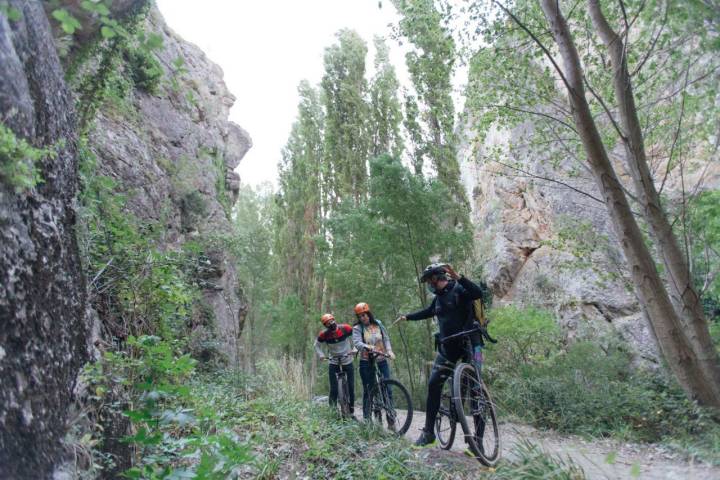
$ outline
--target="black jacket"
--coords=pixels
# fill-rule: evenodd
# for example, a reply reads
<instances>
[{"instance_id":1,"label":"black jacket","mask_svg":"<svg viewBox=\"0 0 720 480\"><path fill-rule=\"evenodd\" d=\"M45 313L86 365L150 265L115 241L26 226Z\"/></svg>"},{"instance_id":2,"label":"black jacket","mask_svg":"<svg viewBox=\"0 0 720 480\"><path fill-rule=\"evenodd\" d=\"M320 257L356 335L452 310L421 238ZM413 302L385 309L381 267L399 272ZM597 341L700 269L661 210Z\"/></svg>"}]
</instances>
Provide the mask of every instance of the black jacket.
<instances>
[{"instance_id":1,"label":"black jacket","mask_svg":"<svg viewBox=\"0 0 720 480\"><path fill-rule=\"evenodd\" d=\"M419 320L436 316L438 320L440 339L471 328L474 318L472 301L483 297L483 289L479 286L463 276L456 281L452 279L442 291L437 293L430 305L426 308L406 315L408 320Z\"/></svg>"}]
</instances>

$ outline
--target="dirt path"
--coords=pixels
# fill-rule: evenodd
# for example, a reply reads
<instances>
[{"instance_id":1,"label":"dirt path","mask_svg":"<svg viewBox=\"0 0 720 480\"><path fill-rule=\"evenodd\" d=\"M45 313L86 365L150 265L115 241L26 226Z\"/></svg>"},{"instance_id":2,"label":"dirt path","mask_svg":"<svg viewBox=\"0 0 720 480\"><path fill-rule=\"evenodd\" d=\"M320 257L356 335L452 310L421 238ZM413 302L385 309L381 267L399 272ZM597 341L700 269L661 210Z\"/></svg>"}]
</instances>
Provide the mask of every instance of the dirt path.
<instances>
[{"instance_id":1,"label":"dirt path","mask_svg":"<svg viewBox=\"0 0 720 480\"><path fill-rule=\"evenodd\" d=\"M565 458L569 457L577 464L582 467L588 479L628 479L637 478L643 480L720 480L720 467L713 467L702 464L690 463L676 457L659 447L605 440L601 440L589 442L577 436L566 436L551 432L541 431L526 425L505 423L501 425L502 454L505 459L512 459L512 452L518 443L527 440L538 446L545 452L558 457ZM414 412L412 425L405 436L414 442L424 424L425 418L424 412ZM452 450L458 452L463 452L466 448L460 425ZM613 463L607 462L612 457Z\"/></svg>"}]
</instances>

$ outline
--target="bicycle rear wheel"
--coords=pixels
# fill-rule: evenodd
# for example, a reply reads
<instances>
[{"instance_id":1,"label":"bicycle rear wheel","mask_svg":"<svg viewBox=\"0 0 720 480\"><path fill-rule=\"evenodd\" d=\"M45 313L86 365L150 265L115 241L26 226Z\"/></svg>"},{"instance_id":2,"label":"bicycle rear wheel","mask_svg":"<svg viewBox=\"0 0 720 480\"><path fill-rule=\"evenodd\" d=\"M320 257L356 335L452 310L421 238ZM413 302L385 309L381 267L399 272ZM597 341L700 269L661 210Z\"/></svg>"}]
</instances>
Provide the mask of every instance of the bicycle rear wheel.
<instances>
[{"instance_id":1,"label":"bicycle rear wheel","mask_svg":"<svg viewBox=\"0 0 720 480\"><path fill-rule=\"evenodd\" d=\"M463 429L466 442L472 452L480 462L487 466L495 466L500 458L500 437L494 405L487 389L481 380L477 378L474 367L466 363L460 363L456 368L454 373L453 386L454 401L458 419Z\"/></svg>"},{"instance_id":2,"label":"bicycle rear wheel","mask_svg":"<svg viewBox=\"0 0 720 480\"><path fill-rule=\"evenodd\" d=\"M444 382L442 387L440 405L435 423L435 433L442 449L448 450L452 447L455 436L457 424L452 394L453 386L452 377L448 377Z\"/></svg>"},{"instance_id":3,"label":"bicycle rear wheel","mask_svg":"<svg viewBox=\"0 0 720 480\"><path fill-rule=\"evenodd\" d=\"M371 418L380 425L399 435L403 435L409 428L412 422L413 410L412 401L409 393L405 387L399 382L393 379L387 379L375 385L371 391Z\"/></svg>"}]
</instances>

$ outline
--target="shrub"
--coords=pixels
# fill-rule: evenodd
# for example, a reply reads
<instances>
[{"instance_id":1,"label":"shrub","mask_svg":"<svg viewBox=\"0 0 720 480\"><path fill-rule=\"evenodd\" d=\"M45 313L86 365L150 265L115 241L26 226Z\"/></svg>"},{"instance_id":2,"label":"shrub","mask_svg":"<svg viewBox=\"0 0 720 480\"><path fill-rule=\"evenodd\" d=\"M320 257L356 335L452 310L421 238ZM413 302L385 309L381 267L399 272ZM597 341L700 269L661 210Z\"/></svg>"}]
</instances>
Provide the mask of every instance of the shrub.
<instances>
[{"instance_id":1,"label":"shrub","mask_svg":"<svg viewBox=\"0 0 720 480\"><path fill-rule=\"evenodd\" d=\"M490 332L499 340L498 344L487 346L485 374L502 417L514 416L540 427L556 429L563 432L604 436L611 435L638 441L661 442L672 444L684 453L714 461L720 459L720 427L707 412L691 402L673 381L660 373L641 370L631 367L631 356L622 342L612 338L600 338L563 345L559 329L550 314L536 309L520 309L513 307L501 307L491 312ZM719 331L712 323L713 335Z\"/></svg>"},{"instance_id":2,"label":"shrub","mask_svg":"<svg viewBox=\"0 0 720 480\"><path fill-rule=\"evenodd\" d=\"M148 93L153 94L157 92L163 76L163 70L159 62L155 57L153 53L141 48L128 48L125 53L125 57L134 85L138 88Z\"/></svg>"}]
</instances>

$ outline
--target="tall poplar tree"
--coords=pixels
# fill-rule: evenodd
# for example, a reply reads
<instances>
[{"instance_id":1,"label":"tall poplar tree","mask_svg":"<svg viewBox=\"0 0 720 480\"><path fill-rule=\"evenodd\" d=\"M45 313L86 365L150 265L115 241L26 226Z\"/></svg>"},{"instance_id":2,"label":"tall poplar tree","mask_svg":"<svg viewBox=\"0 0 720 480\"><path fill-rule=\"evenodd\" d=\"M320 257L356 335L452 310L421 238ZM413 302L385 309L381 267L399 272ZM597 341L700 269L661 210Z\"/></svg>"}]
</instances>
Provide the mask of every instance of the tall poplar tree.
<instances>
[{"instance_id":1,"label":"tall poplar tree","mask_svg":"<svg viewBox=\"0 0 720 480\"><path fill-rule=\"evenodd\" d=\"M299 353L303 354L306 350L313 321L322 307L323 277L317 270L318 256L318 243L323 234L323 216L324 200L323 147L324 115L319 94L307 81L302 81L298 88L300 99L298 110L298 118L293 127L287 144L283 151L283 157L280 167L280 192L277 196L275 252L279 259L281 284L280 290L287 302L298 310L291 313L295 316L293 328L302 334L301 348Z\"/></svg>"},{"instance_id":2,"label":"tall poplar tree","mask_svg":"<svg viewBox=\"0 0 720 480\"><path fill-rule=\"evenodd\" d=\"M425 125L422 151L432 163L440 180L447 186L459 202L468 203L460 179L460 171L457 156L457 140L454 132L455 112L452 96L452 77L457 57L455 43L449 30L444 27L442 14L436 9L432 0L394 0L393 2L402 18L399 23L399 31L415 48L406 55L406 63L421 106L421 112ZM416 171L421 169L416 166Z\"/></svg>"},{"instance_id":3,"label":"tall poplar tree","mask_svg":"<svg viewBox=\"0 0 720 480\"><path fill-rule=\"evenodd\" d=\"M374 37L374 43L376 54L374 62L375 74L370 85L370 106L371 110L370 127L372 144L370 153L374 158L386 152L396 158L400 158L403 148L403 143L400 131L400 124L402 120L402 110L398 95L399 84L394 67L390 63L388 46L382 37Z\"/></svg>"},{"instance_id":4,"label":"tall poplar tree","mask_svg":"<svg viewBox=\"0 0 720 480\"><path fill-rule=\"evenodd\" d=\"M323 169L327 196L332 207L349 200L356 204L367 194L367 159L370 151L369 108L366 99L368 87L365 77L365 62L368 49L364 40L354 31L345 29L337 33L338 42L326 49L324 58L325 72L321 84L326 115L325 120Z\"/></svg>"}]
</instances>

